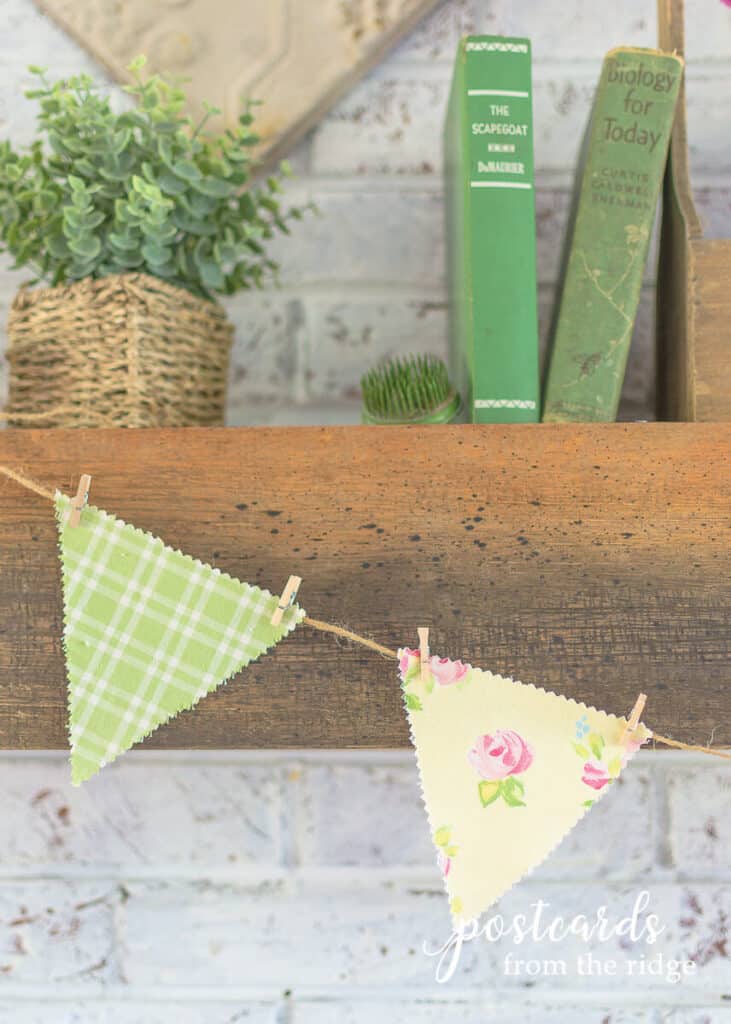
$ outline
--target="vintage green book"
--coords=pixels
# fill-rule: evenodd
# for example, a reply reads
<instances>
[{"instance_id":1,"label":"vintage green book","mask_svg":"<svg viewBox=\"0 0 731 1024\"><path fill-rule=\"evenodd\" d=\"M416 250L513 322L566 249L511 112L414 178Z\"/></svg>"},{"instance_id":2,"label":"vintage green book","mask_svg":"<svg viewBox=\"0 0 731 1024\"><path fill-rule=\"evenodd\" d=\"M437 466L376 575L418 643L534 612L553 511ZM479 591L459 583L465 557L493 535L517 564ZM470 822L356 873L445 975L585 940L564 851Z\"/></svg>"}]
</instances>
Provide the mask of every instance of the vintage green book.
<instances>
[{"instance_id":1,"label":"vintage green book","mask_svg":"<svg viewBox=\"0 0 731 1024\"><path fill-rule=\"evenodd\" d=\"M611 421L616 418L653 222L658 201L683 68L681 57L648 49L617 48L606 55L579 163L573 208L566 240L560 292L552 331L550 361L543 406L543 421Z\"/></svg>"},{"instance_id":2,"label":"vintage green book","mask_svg":"<svg viewBox=\"0 0 731 1024\"><path fill-rule=\"evenodd\" d=\"M455 385L461 394L466 418L474 422L537 422L539 415L539 394L531 64L530 42L525 39L470 35L459 43L445 128L445 157L450 308L450 368Z\"/></svg>"}]
</instances>

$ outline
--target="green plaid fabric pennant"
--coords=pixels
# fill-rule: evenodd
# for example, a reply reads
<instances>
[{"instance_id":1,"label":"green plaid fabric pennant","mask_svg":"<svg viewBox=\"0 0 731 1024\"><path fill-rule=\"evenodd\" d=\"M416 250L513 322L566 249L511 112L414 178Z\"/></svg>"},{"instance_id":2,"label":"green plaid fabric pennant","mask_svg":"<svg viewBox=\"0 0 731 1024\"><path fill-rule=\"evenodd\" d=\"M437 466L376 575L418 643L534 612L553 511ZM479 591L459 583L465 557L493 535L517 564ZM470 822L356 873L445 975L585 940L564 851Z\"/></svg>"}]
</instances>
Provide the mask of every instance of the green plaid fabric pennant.
<instances>
[{"instance_id":1,"label":"green plaid fabric pennant","mask_svg":"<svg viewBox=\"0 0 731 1024\"><path fill-rule=\"evenodd\" d=\"M67 670L72 782L78 785L179 712L187 709L282 639L304 618L306 612L295 605L285 612L280 626L269 623L279 597L237 580L165 545L162 541L90 505L83 511L79 527L67 527L70 499L56 493L56 513L59 530L64 604L64 642Z\"/></svg>"}]
</instances>

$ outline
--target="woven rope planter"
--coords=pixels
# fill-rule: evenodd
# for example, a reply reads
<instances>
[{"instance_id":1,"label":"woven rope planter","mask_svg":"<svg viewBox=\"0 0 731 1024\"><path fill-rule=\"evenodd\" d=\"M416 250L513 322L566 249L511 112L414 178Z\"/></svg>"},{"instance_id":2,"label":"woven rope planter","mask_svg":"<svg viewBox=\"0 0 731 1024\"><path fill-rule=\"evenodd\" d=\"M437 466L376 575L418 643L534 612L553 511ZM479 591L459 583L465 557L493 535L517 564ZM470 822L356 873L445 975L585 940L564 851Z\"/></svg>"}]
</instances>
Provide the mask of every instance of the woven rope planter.
<instances>
[{"instance_id":1,"label":"woven rope planter","mask_svg":"<svg viewBox=\"0 0 731 1024\"><path fill-rule=\"evenodd\" d=\"M9 397L5 412L9 425L56 427L143 427L223 424L228 362L234 330L220 306L144 274L124 274L53 288L20 290L12 304L8 325Z\"/></svg>"}]
</instances>

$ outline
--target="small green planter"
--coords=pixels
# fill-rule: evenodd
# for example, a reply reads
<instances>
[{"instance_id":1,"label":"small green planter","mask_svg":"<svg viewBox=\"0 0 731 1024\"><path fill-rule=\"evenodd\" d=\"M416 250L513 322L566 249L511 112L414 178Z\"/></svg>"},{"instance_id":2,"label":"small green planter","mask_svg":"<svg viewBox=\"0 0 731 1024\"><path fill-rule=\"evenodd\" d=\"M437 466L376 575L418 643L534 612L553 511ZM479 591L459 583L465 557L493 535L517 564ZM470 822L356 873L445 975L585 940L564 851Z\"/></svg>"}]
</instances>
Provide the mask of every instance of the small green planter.
<instances>
[{"instance_id":1,"label":"small green planter","mask_svg":"<svg viewBox=\"0 0 731 1024\"><path fill-rule=\"evenodd\" d=\"M371 414L365 407L362 412L362 423L376 425L433 424L443 424L455 422L459 416L462 407L460 397L456 392L453 392L441 406L429 412L418 412L411 416L405 415L401 418L389 417L383 417Z\"/></svg>"},{"instance_id":2,"label":"small green planter","mask_svg":"<svg viewBox=\"0 0 731 1024\"><path fill-rule=\"evenodd\" d=\"M422 356L411 356L387 361L366 374L361 381L363 400L362 423L373 425L443 424L454 422L461 412L461 398L450 383L447 370L442 360L433 355Z\"/></svg>"}]
</instances>

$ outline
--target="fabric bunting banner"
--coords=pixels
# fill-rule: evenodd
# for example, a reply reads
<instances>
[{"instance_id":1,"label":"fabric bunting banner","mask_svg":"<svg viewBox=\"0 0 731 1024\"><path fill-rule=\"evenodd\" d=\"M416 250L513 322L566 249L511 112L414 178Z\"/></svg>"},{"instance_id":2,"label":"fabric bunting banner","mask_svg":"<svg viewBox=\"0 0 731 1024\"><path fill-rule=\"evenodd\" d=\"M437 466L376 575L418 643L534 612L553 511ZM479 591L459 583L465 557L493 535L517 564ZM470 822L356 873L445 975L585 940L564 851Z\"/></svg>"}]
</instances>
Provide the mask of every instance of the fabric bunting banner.
<instances>
[{"instance_id":1,"label":"fabric bunting banner","mask_svg":"<svg viewBox=\"0 0 731 1024\"><path fill-rule=\"evenodd\" d=\"M82 475L74 498L47 489L7 466L0 466L2 474L55 504L61 558L72 783L79 785L181 711L188 709L274 646L300 624L364 646L398 663L401 688L421 781L422 797L455 928L474 920L545 859L596 802L609 792L641 745L648 741L730 759L731 754L714 747L685 743L653 732L639 720L647 697L639 694L628 721L543 689L429 653L427 627L418 628L420 650L390 648L339 625L311 618L294 601L301 578L291 575L280 597L241 581L167 545L161 540L88 503L89 475Z\"/></svg>"},{"instance_id":2,"label":"fabric bunting banner","mask_svg":"<svg viewBox=\"0 0 731 1024\"><path fill-rule=\"evenodd\" d=\"M559 695L454 661L431 656L425 682L421 679L419 650L399 650L399 670L422 786L422 794L455 925L477 917L533 868L539 865L587 812L611 787L637 749L653 734L641 724L624 742L620 741L626 721Z\"/></svg>"},{"instance_id":3,"label":"fabric bunting banner","mask_svg":"<svg viewBox=\"0 0 731 1024\"><path fill-rule=\"evenodd\" d=\"M501 677L460 662L431 656L422 671L420 651L403 648L396 653L341 629L306 618L305 610L292 603L276 627L270 620L281 599L167 546L163 541L93 506L84 506L78 526L67 523L73 500L57 492L55 497L62 575L72 781L79 784L180 712L189 708L280 641L302 621L357 639L398 660L401 683L422 785L422 795L455 926L477 917L543 859L618 778L636 749L653 734L641 724L626 739L625 720L535 687Z\"/></svg>"},{"instance_id":4,"label":"fabric bunting banner","mask_svg":"<svg viewBox=\"0 0 731 1024\"><path fill-rule=\"evenodd\" d=\"M62 574L72 781L78 785L181 711L189 708L281 640L306 616L304 610L294 605L285 612L279 627L270 622L279 597L236 579L165 545L162 541L92 506L85 507L79 526L71 528L66 522L71 503L67 495L55 495Z\"/></svg>"}]
</instances>

